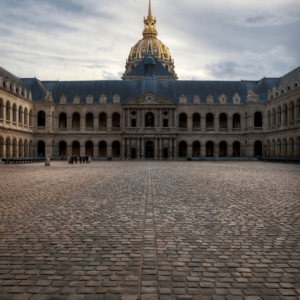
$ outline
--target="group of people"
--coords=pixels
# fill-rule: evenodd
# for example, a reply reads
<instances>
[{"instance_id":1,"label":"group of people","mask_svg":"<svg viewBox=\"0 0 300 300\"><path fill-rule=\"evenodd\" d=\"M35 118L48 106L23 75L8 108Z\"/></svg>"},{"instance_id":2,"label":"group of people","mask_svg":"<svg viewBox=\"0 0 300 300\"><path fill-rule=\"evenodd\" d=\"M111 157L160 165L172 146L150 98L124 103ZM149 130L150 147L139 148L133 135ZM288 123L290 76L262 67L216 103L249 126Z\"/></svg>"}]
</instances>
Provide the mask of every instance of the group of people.
<instances>
[{"instance_id":1,"label":"group of people","mask_svg":"<svg viewBox=\"0 0 300 300\"><path fill-rule=\"evenodd\" d=\"M84 163L89 164L91 163L91 157L87 156L79 156L73 155L68 157L68 164L73 164L75 163L76 165L79 160L80 164Z\"/></svg>"}]
</instances>

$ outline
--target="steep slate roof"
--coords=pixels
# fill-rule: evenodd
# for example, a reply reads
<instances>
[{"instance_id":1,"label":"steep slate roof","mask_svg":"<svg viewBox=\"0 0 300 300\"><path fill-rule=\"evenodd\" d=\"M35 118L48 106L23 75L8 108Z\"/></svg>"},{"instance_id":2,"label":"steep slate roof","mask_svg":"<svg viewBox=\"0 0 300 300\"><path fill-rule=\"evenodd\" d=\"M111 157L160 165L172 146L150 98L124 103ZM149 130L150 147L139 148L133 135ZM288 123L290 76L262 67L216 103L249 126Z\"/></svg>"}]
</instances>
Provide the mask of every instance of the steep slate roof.
<instances>
[{"instance_id":1,"label":"steep slate roof","mask_svg":"<svg viewBox=\"0 0 300 300\"><path fill-rule=\"evenodd\" d=\"M290 82L294 79L295 81L299 80L300 76L300 67L297 68L283 76L284 77L281 77L279 81L278 86L280 85L284 85L285 81ZM300 85L300 82L298 82L299 83Z\"/></svg>"},{"instance_id":2,"label":"steep slate roof","mask_svg":"<svg viewBox=\"0 0 300 300\"><path fill-rule=\"evenodd\" d=\"M41 82L35 78L22 78L22 82L24 83L27 88L27 89L32 91L32 97L35 103L36 102L40 102L46 95L47 90L45 88Z\"/></svg>"},{"instance_id":3,"label":"steep slate roof","mask_svg":"<svg viewBox=\"0 0 300 300\"><path fill-rule=\"evenodd\" d=\"M1 74L3 78L3 81L4 83L7 77L9 78L10 85L14 84L12 83L14 82L16 83L16 87L17 87L21 86L23 90L24 88L25 90L25 86L21 80L21 79L9 72L0 66L0 74Z\"/></svg>"},{"instance_id":4,"label":"steep slate roof","mask_svg":"<svg viewBox=\"0 0 300 300\"><path fill-rule=\"evenodd\" d=\"M130 78L135 77L139 78L144 76L144 66L145 60L150 56L146 56L131 72L124 76L122 77L126 78L128 77ZM151 56L153 58L154 58L156 65L156 75L157 77L170 78L175 78L175 75L174 75L167 70L155 57Z\"/></svg>"}]
</instances>

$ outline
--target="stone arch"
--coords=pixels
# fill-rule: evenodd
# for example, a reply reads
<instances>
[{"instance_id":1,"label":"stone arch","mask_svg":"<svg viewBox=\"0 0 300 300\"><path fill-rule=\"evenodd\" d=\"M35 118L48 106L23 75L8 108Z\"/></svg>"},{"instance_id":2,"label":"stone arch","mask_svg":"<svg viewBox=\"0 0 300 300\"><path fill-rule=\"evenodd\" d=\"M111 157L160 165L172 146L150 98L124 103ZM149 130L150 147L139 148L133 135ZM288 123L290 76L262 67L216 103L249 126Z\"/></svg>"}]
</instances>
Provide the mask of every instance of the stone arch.
<instances>
[{"instance_id":1,"label":"stone arch","mask_svg":"<svg viewBox=\"0 0 300 300\"><path fill-rule=\"evenodd\" d=\"M23 153L24 149L24 145L22 139L20 139L19 142L19 156L20 158L24 157L24 151Z\"/></svg>"},{"instance_id":2,"label":"stone arch","mask_svg":"<svg viewBox=\"0 0 300 300\"><path fill-rule=\"evenodd\" d=\"M282 107L278 106L277 111L277 124L280 125L281 125L282 121L282 116L281 118L282 113L281 108Z\"/></svg>"},{"instance_id":3,"label":"stone arch","mask_svg":"<svg viewBox=\"0 0 300 300\"><path fill-rule=\"evenodd\" d=\"M18 119L19 124L23 124L23 108L20 104L19 109L19 115L18 117L19 121Z\"/></svg>"},{"instance_id":4,"label":"stone arch","mask_svg":"<svg viewBox=\"0 0 300 300\"><path fill-rule=\"evenodd\" d=\"M282 156L282 152L281 141L280 139L277 140L276 151L276 157L281 157Z\"/></svg>"},{"instance_id":5,"label":"stone arch","mask_svg":"<svg viewBox=\"0 0 300 300\"><path fill-rule=\"evenodd\" d=\"M14 137L12 145L13 147L12 151L13 149L13 156L15 159L18 155L18 148L17 139L15 138Z\"/></svg>"},{"instance_id":6,"label":"stone arch","mask_svg":"<svg viewBox=\"0 0 300 300\"><path fill-rule=\"evenodd\" d=\"M29 145L29 156L32 157L33 157L33 142L34 141L30 140Z\"/></svg>"},{"instance_id":7,"label":"stone arch","mask_svg":"<svg viewBox=\"0 0 300 300\"><path fill-rule=\"evenodd\" d=\"M105 112L101 112L99 115L99 128L104 129L108 128L107 127L107 114Z\"/></svg>"},{"instance_id":8,"label":"stone arch","mask_svg":"<svg viewBox=\"0 0 300 300\"><path fill-rule=\"evenodd\" d=\"M294 139L291 137L289 140L288 149L288 153L289 151L288 156L290 157L294 157Z\"/></svg>"},{"instance_id":9,"label":"stone arch","mask_svg":"<svg viewBox=\"0 0 300 300\"><path fill-rule=\"evenodd\" d=\"M295 156L298 158L300 158L300 137L298 137L296 141L296 152Z\"/></svg>"},{"instance_id":10,"label":"stone arch","mask_svg":"<svg viewBox=\"0 0 300 300\"><path fill-rule=\"evenodd\" d=\"M225 141L221 141L219 145L219 157L227 157L227 147L228 149L227 144Z\"/></svg>"},{"instance_id":11,"label":"stone arch","mask_svg":"<svg viewBox=\"0 0 300 300\"><path fill-rule=\"evenodd\" d=\"M86 114L86 128L94 128L94 117L93 113L90 112Z\"/></svg>"},{"instance_id":12,"label":"stone arch","mask_svg":"<svg viewBox=\"0 0 300 300\"><path fill-rule=\"evenodd\" d=\"M272 113L272 125L273 127L276 126L276 112L275 108L273 108Z\"/></svg>"},{"instance_id":13,"label":"stone arch","mask_svg":"<svg viewBox=\"0 0 300 300\"><path fill-rule=\"evenodd\" d=\"M63 157L62 158L66 156L67 154L67 143L64 141L60 141L59 144L59 157Z\"/></svg>"},{"instance_id":14,"label":"stone arch","mask_svg":"<svg viewBox=\"0 0 300 300\"><path fill-rule=\"evenodd\" d=\"M282 156L285 157L287 156L287 141L284 137L282 144Z\"/></svg>"},{"instance_id":15,"label":"stone arch","mask_svg":"<svg viewBox=\"0 0 300 300\"><path fill-rule=\"evenodd\" d=\"M72 146L72 155L76 156L80 156L80 142L78 141L73 141Z\"/></svg>"},{"instance_id":16,"label":"stone arch","mask_svg":"<svg viewBox=\"0 0 300 300\"><path fill-rule=\"evenodd\" d=\"M87 141L85 145L85 155L91 157L93 157L94 153L93 152L93 148L94 146L92 141Z\"/></svg>"},{"instance_id":17,"label":"stone arch","mask_svg":"<svg viewBox=\"0 0 300 300\"><path fill-rule=\"evenodd\" d=\"M24 112L24 125L28 125L28 111L27 107L25 107Z\"/></svg>"},{"instance_id":18,"label":"stone arch","mask_svg":"<svg viewBox=\"0 0 300 300\"><path fill-rule=\"evenodd\" d=\"M29 113L29 126L32 127L33 123L33 117L32 110L30 110Z\"/></svg>"},{"instance_id":19,"label":"stone arch","mask_svg":"<svg viewBox=\"0 0 300 300\"><path fill-rule=\"evenodd\" d=\"M232 119L233 123L233 128L236 129L240 129L241 127L241 120L240 115L239 113L235 113L233 116L233 121Z\"/></svg>"},{"instance_id":20,"label":"stone arch","mask_svg":"<svg viewBox=\"0 0 300 300\"><path fill-rule=\"evenodd\" d=\"M214 115L212 113L208 113L206 116L206 128L209 129L214 129Z\"/></svg>"},{"instance_id":21,"label":"stone arch","mask_svg":"<svg viewBox=\"0 0 300 300\"><path fill-rule=\"evenodd\" d=\"M192 147L192 156L197 157L199 157L201 153L201 145L199 141L194 141Z\"/></svg>"},{"instance_id":22,"label":"stone arch","mask_svg":"<svg viewBox=\"0 0 300 300\"><path fill-rule=\"evenodd\" d=\"M11 143L11 139L8 137L7 137L5 142L6 146L6 157L8 158L12 156L11 145L12 147Z\"/></svg>"},{"instance_id":23,"label":"stone arch","mask_svg":"<svg viewBox=\"0 0 300 300\"><path fill-rule=\"evenodd\" d=\"M296 103L296 118L298 122L300 119L300 99L298 99Z\"/></svg>"},{"instance_id":24,"label":"stone arch","mask_svg":"<svg viewBox=\"0 0 300 300\"><path fill-rule=\"evenodd\" d=\"M114 141L112 144L112 156L115 157L120 157L121 153L121 146L119 141Z\"/></svg>"},{"instance_id":25,"label":"stone arch","mask_svg":"<svg viewBox=\"0 0 300 300\"><path fill-rule=\"evenodd\" d=\"M274 138L271 143L271 157L275 157L276 153L275 155L275 150L276 144Z\"/></svg>"},{"instance_id":26,"label":"stone arch","mask_svg":"<svg viewBox=\"0 0 300 300\"><path fill-rule=\"evenodd\" d=\"M2 119L3 121L4 117L4 103L2 98L0 98L0 121Z\"/></svg>"},{"instance_id":27,"label":"stone arch","mask_svg":"<svg viewBox=\"0 0 300 300\"><path fill-rule=\"evenodd\" d=\"M263 121L263 116L261 112L260 111L256 111L258 112L255 112L254 117L254 127L257 128L262 128L263 126L262 119Z\"/></svg>"},{"instance_id":28,"label":"stone arch","mask_svg":"<svg viewBox=\"0 0 300 300\"><path fill-rule=\"evenodd\" d=\"M101 157L107 157L107 143L104 141L100 141L99 144L99 149L98 156Z\"/></svg>"},{"instance_id":29,"label":"stone arch","mask_svg":"<svg viewBox=\"0 0 300 300\"><path fill-rule=\"evenodd\" d=\"M288 113L287 106L285 103L283 106L283 124L287 124L288 118Z\"/></svg>"},{"instance_id":30,"label":"stone arch","mask_svg":"<svg viewBox=\"0 0 300 300\"><path fill-rule=\"evenodd\" d=\"M269 157L270 157L271 153L269 152L271 151L270 146L270 140L267 141L266 152L266 156Z\"/></svg>"},{"instance_id":31,"label":"stone arch","mask_svg":"<svg viewBox=\"0 0 300 300\"><path fill-rule=\"evenodd\" d=\"M28 149L29 146L28 141L29 140L25 139L24 144L24 157L28 157L29 155L29 147Z\"/></svg>"},{"instance_id":32,"label":"stone arch","mask_svg":"<svg viewBox=\"0 0 300 300\"><path fill-rule=\"evenodd\" d=\"M11 120L11 108L10 103L8 100L6 103L6 120L9 121Z\"/></svg>"},{"instance_id":33,"label":"stone arch","mask_svg":"<svg viewBox=\"0 0 300 300\"><path fill-rule=\"evenodd\" d=\"M38 140L37 147L37 155L41 157L45 157L46 150L46 146L44 141L40 140L39 142Z\"/></svg>"},{"instance_id":34,"label":"stone arch","mask_svg":"<svg viewBox=\"0 0 300 300\"><path fill-rule=\"evenodd\" d=\"M16 123L17 121L17 106L14 102L13 107L12 111L13 109L13 122Z\"/></svg>"},{"instance_id":35,"label":"stone arch","mask_svg":"<svg viewBox=\"0 0 300 300\"><path fill-rule=\"evenodd\" d=\"M39 111L37 116L38 120L38 124L36 125L39 127L45 127L46 125L46 115L44 111Z\"/></svg>"},{"instance_id":36,"label":"stone arch","mask_svg":"<svg viewBox=\"0 0 300 300\"><path fill-rule=\"evenodd\" d=\"M0 138L0 158L4 158L4 139L1 135Z\"/></svg>"},{"instance_id":37,"label":"stone arch","mask_svg":"<svg viewBox=\"0 0 300 300\"><path fill-rule=\"evenodd\" d=\"M75 129L79 129L80 127L80 114L78 112L74 112L76 113L73 113L72 118L72 128Z\"/></svg>"},{"instance_id":38,"label":"stone arch","mask_svg":"<svg viewBox=\"0 0 300 300\"><path fill-rule=\"evenodd\" d=\"M228 128L227 119L228 121L227 115L226 113L221 113L219 117L220 129L226 129Z\"/></svg>"},{"instance_id":39,"label":"stone arch","mask_svg":"<svg viewBox=\"0 0 300 300\"><path fill-rule=\"evenodd\" d=\"M179 128L187 128L187 117L186 113L181 113L179 116Z\"/></svg>"},{"instance_id":40,"label":"stone arch","mask_svg":"<svg viewBox=\"0 0 300 300\"><path fill-rule=\"evenodd\" d=\"M233 157L240 157L241 155L241 145L239 141L235 141L233 144Z\"/></svg>"},{"instance_id":41,"label":"stone arch","mask_svg":"<svg viewBox=\"0 0 300 300\"><path fill-rule=\"evenodd\" d=\"M294 122L295 118L295 106L293 101L292 100L289 104L289 122Z\"/></svg>"},{"instance_id":42,"label":"stone arch","mask_svg":"<svg viewBox=\"0 0 300 300\"><path fill-rule=\"evenodd\" d=\"M201 117L199 113L194 113L193 116L193 128L201 128Z\"/></svg>"},{"instance_id":43,"label":"stone arch","mask_svg":"<svg viewBox=\"0 0 300 300\"><path fill-rule=\"evenodd\" d=\"M186 157L187 155L187 143L185 141L181 141L179 144L178 150L179 154L179 157Z\"/></svg>"},{"instance_id":44,"label":"stone arch","mask_svg":"<svg viewBox=\"0 0 300 300\"><path fill-rule=\"evenodd\" d=\"M113 113L112 118L112 127L115 128L120 128L121 120L120 114L118 112L114 112L116 113Z\"/></svg>"},{"instance_id":45,"label":"stone arch","mask_svg":"<svg viewBox=\"0 0 300 300\"><path fill-rule=\"evenodd\" d=\"M270 110L268 110L267 115L267 125L269 129L271 126L271 117Z\"/></svg>"},{"instance_id":46,"label":"stone arch","mask_svg":"<svg viewBox=\"0 0 300 300\"><path fill-rule=\"evenodd\" d=\"M254 144L254 157L261 156L262 156L262 142L258 140L258 142L257 140Z\"/></svg>"},{"instance_id":47,"label":"stone arch","mask_svg":"<svg viewBox=\"0 0 300 300\"><path fill-rule=\"evenodd\" d=\"M63 112L61 114L60 112L59 119L59 128L67 128L67 114Z\"/></svg>"},{"instance_id":48,"label":"stone arch","mask_svg":"<svg viewBox=\"0 0 300 300\"><path fill-rule=\"evenodd\" d=\"M206 144L206 157L214 157L214 143L212 141L208 141Z\"/></svg>"}]
</instances>

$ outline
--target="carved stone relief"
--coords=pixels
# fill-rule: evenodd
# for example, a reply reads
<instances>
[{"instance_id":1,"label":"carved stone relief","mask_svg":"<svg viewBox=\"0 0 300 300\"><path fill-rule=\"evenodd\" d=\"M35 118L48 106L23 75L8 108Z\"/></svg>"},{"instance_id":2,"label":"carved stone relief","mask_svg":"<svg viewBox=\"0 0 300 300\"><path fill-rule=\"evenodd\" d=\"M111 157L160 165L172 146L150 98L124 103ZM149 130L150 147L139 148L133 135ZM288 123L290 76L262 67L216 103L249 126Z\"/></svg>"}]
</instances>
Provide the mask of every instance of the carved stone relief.
<instances>
[{"instance_id":1,"label":"carved stone relief","mask_svg":"<svg viewBox=\"0 0 300 300\"><path fill-rule=\"evenodd\" d=\"M46 95L43 100L45 102L53 102L52 93L53 92L48 91L47 90Z\"/></svg>"},{"instance_id":2,"label":"carved stone relief","mask_svg":"<svg viewBox=\"0 0 300 300\"><path fill-rule=\"evenodd\" d=\"M67 96L63 94L62 95L60 99L60 104L66 104L67 102Z\"/></svg>"},{"instance_id":3,"label":"carved stone relief","mask_svg":"<svg viewBox=\"0 0 300 300\"><path fill-rule=\"evenodd\" d=\"M115 104L120 103L121 99L121 97L117 94L116 93L113 97L113 103L117 103Z\"/></svg>"},{"instance_id":4,"label":"carved stone relief","mask_svg":"<svg viewBox=\"0 0 300 300\"><path fill-rule=\"evenodd\" d=\"M94 95L88 95L86 98L86 103L89 104L93 104L94 99L93 96Z\"/></svg>"},{"instance_id":5,"label":"carved stone relief","mask_svg":"<svg viewBox=\"0 0 300 300\"><path fill-rule=\"evenodd\" d=\"M225 94L223 92L221 96L220 94L219 100L220 104L226 104L227 102L227 98Z\"/></svg>"},{"instance_id":6,"label":"carved stone relief","mask_svg":"<svg viewBox=\"0 0 300 300\"><path fill-rule=\"evenodd\" d=\"M233 104L240 104L241 102L241 98L238 93L234 93L236 94L233 96Z\"/></svg>"},{"instance_id":7,"label":"carved stone relief","mask_svg":"<svg viewBox=\"0 0 300 300\"><path fill-rule=\"evenodd\" d=\"M6 77L5 84L6 89L10 90L10 84L9 79L10 78Z\"/></svg>"},{"instance_id":8,"label":"carved stone relief","mask_svg":"<svg viewBox=\"0 0 300 300\"><path fill-rule=\"evenodd\" d=\"M178 98L179 100L179 104L186 104L187 102L187 98L184 94L182 95Z\"/></svg>"},{"instance_id":9,"label":"carved stone relief","mask_svg":"<svg viewBox=\"0 0 300 300\"><path fill-rule=\"evenodd\" d=\"M32 91L30 90L28 90L28 99L31 100L32 100Z\"/></svg>"},{"instance_id":10,"label":"carved stone relief","mask_svg":"<svg viewBox=\"0 0 300 300\"><path fill-rule=\"evenodd\" d=\"M18 93L21 97L22 95L22 87L20 85L18 89Z\"/></svg>"},{"instance_id":11,"label":"carved stone relief","mask_svg":"<svg viewBox=\"0 0 300 300\"><path fill-rule=\"evenodd\" d=\"M12 86L12 90L15 94L16 92L16 84L17 83L13 82Z\"/></svg>"},{"instance_id":12,"label":"carved stone relief","mask_svg":"<svg viewBox=\"0 0 300 300\"><path fill-rule=\"evenodd\" d=\"M259 95L256 95L253 91L249 90L247 92L247 102L258 102L259 100Z\"/></svg>"},{"instance_id":13,"label":"carved stone relief","mask_svg":"<svg viewBox=\"0 0 300 300\"><path fill-rule=\"evenodd\" d=\"M199 95L194 95L193 98L193 103L196 104L200 104L201 100Z\"/></svg>"},{"instance_id":14,"label":"carved stone relief","mask_svg":"<svg viewBox=\"0 0 300 300\"><path fill-rule=\"evenodd\" d=\"M213 104L214 102L214 98L212 94L209 94L206 98L206 103L209 104Z\"/></svg>"},{"instance_id":15,"label":"carved stone relief","mask_svg":"<svg viewBox=\"0 0 300 300\"><path fill-rule=\"evenodd\" d=\"M107 102L107 98L105 94L101 94L103 95L100 95L99 100L100 103L102 104L106 104Z\"/></svg>"},{"instance_id":16,"label":"carved stone relief","mask_svg":"<svg viewBox=\"0 0 300 300\"><path fill-rule=\"evenodd\" d=\"M26 98L27 98L27 89L25 88L24 90L23 97Z\"/></svg>"},{"instance_id":17,"label":"carved stone relief","mask_svg":"<svg viewBox=\"0 0 300 300\"><path fill-rule=\"evenodd\" d=\"M73 98L73 104L80 104L80 100L82 100L79 98L81 97L76 94Z\"/></svg>"},{"instance_id":18,"label":"carved stone relief","mask_svg":"<svg viewBox=\"0 0 300 300\"><path fill-rule=\"evenodd\" d=\"M145 94L147 95L143 95L139 97L135 100L135 103L139 104L143 103L144 104L157 103L161 103L164 101L161 98L155 95L151 94Z\"/></svg>"}]
</instances>

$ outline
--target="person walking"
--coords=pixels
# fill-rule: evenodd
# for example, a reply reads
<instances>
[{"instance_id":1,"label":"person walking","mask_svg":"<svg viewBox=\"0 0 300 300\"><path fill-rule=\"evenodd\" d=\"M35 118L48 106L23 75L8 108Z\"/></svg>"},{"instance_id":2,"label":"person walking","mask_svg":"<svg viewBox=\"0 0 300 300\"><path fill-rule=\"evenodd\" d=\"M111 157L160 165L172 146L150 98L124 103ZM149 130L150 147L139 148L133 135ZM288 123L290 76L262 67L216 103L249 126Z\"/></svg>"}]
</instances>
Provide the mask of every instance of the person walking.
<instances>
[{"instance_id":1,"label":"person walking","mask_svg":"<svg viewBox=\"0 0 300 300\"><path fill-rule=\"evenodd\" d=\"M89 157L89 165L91 162L91 157Z\"/></svg>"},{"instance_id":2,"label":"person walking","mask_svg":"<svg viewBox=\"0 0 300 300\"><path fill-rule=\"evenodd\" d=\"M47 156L45 163L45 166L50 166L50 158Z\"/></svg>"}]
</instances>

